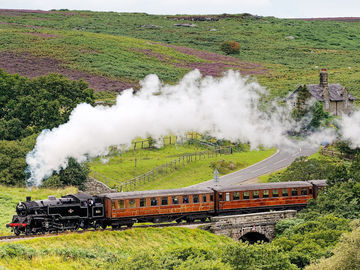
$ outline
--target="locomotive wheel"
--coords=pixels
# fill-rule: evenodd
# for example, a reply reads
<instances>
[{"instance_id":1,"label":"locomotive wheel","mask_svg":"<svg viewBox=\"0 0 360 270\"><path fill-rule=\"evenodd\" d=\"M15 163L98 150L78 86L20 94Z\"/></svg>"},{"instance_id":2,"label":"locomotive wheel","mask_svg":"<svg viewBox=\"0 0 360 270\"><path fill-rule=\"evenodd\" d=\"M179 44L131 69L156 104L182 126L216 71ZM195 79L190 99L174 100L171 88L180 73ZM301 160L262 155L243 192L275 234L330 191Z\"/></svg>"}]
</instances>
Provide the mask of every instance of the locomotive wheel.
<instances>
[{"instance_id":1,"label":"locomotive wheel","mask_svg":"<svg viewBox=\"0 0 360 270\"><path fill-rule=\"evenodd\" d=\"M128 229L129 228L132 228L134 223L131 223L127 224Z\"/></svg>"},{"instance_id":2,"label":"locomotive wheel","mask_svg":"<svg viewBox=\"0 0 360 270\"><path fill-rule=\"evenodd\" d=\"M178 219L177 218L176 223L178 223L178 224L182 222L182 219Z\"/></svg>"},{"instance_id":3,"label":"locomotive wheel","mask_svg":"<svg viewBox=\"0 0 360 270\"><path fill-rule=\"evenodd\" d=\"M17 237L18 236L20 235L20 231L16 226L14 229L14 233Z\"/></svg>"},{"instance_id":4,"label":"locomotive wheel","mask_svg":"<svg viewBox=\"0 0 360 270\"><path fill-rule=\"evenodd\" d=\"M25 229L25 235L31 235L32 234L30 229L27 227Z\"/></svg>"},{"instance_id":5,"label":"locomotive wheel","mask_svg":"<svg viewBox=\"0 0 360 270\"><path fill-rule=\"evenodd\" d=\"M208 219L206 218L202 218L200 219L202 223L203 222L204 222Z\"/></svg>"},{"instance_id":6,"label":"locomotive wheel","mask_svg":"<svg viewBox=\"0 0 360 270\"><path fill-rule=\"evenodd\" d=\"M106 224L102 224L101 227L104 231L107 227L107 225Z\"/></svg>"}]
</instances>

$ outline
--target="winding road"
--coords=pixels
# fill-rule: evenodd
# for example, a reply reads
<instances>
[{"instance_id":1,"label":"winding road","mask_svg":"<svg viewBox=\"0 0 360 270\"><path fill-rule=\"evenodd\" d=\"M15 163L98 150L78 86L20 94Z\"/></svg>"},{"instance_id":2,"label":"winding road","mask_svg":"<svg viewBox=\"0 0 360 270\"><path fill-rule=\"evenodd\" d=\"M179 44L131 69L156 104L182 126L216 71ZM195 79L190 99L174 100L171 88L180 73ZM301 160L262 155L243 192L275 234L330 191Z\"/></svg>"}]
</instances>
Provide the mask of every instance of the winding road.
<instances>
[{"instance_id":1,"label":"winding road","mask_svg":"<svg viewBox=\"0 0 360 270\"><path fill-rule=\"evenodd\" d=\"M221 177L217 184L213 179L208 181L204 182L191 186L192 187L211 187L217 185L225 186L241 184L251 179L257 178L262 175L277 171L288 166L297 158L301 156L308 156L313 154L318 151L319 147L300 145L289 149L280 147L276 153L269 157L259 162L241 170L225 175Z\"/></svg>"}]
</instances>

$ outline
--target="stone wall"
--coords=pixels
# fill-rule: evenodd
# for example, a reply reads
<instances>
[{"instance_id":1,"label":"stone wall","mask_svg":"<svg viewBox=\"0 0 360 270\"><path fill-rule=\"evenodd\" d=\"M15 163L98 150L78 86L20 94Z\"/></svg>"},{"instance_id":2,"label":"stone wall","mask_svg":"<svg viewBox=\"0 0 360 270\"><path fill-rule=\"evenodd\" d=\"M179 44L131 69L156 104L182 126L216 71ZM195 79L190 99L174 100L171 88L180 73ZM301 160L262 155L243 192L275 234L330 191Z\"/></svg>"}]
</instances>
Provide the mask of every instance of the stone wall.
<instances>
[{"instance_id":1,"label":"stone wall","mask_svg":"<svg viewBox=\"0 0 360 270\"><path fill-rule=\"evenodd\" d=\"M287 210L285 211L281 211L258 213L240 215L222 216L212 217L211 220L210 231L218 235L224 235L232 238L235 240L239 240L241 237L250 232L257 232L263 235L270 241L274 238L275 234L275 226L278 221L282 219L290 218L294 218L296 214L297 210Z\"/></svg>"},{"instance_id":2,"label":"stone wall","mask_svg":"<svg viewBox=\"0 0 360 270\"><path fill-rule=\"evenodd\" d=\"M106 185L104 183L100 182L93 178L89 177L88 178L88 179L84 185L85 189L84 191L93 195L104 193L107 193L116 192L116 190L110 188Z\"/></svg>"}]
</instances>

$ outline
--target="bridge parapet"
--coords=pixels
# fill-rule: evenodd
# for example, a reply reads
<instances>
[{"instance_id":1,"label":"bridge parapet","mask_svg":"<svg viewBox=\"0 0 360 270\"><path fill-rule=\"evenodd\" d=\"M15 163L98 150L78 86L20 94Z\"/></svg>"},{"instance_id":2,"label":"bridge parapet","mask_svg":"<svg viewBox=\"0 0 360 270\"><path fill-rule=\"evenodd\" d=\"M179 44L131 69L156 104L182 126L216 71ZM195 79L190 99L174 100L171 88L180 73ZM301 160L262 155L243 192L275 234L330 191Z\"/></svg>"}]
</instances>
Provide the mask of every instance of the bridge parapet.
<instances>
[{"instance_id":1,"label":"bridge parapet","mask_svg":"<svg viewBox=\"0 0 360 270\"><path fill-rule=\"evenodd\" d=\"M278 221L282 219L294 218L297 212L296 210L286 210L284 211L279 211L267 212L248 214L237 215L221 216L212 217L211 220L210 231L218 235L225 235L234 239L234 240L238 240L242 239L251 242L253 241L248 238L253 237L258 238L257 240L271 241L275 235L275 226Z\"/></svg>"}]
</instances>

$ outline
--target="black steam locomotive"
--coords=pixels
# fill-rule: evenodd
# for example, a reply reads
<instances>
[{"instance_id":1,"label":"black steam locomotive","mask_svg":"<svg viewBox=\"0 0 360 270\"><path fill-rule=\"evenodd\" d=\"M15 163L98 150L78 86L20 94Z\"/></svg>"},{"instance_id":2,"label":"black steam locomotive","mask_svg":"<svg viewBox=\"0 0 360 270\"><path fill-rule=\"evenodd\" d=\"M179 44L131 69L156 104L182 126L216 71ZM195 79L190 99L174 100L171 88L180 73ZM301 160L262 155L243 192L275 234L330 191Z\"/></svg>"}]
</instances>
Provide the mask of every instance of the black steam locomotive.
<instances>
[{"instance_id":1,"label":"black steam locomotive","mask_svg":"<svg viewBox=\"0 0 360 270\"><path fill-rule=\"evenodd\" d=\"M104 226L102 222L104 218L104 206L102 202L98 197L94 197L85 193L67 195L60 198L58 198L51 196L44 200L31 201L31 197L27 197L25 202L21 202L17 205L16 210L17 215L13 216L12 222L6 225L7 227L11 227L16 236L23 232L25 235L60 231L84 229L92 228L97 229Z\"/></svg>"}]
</instances>

